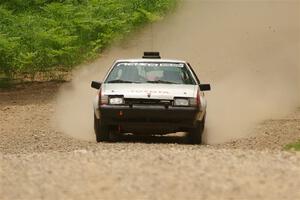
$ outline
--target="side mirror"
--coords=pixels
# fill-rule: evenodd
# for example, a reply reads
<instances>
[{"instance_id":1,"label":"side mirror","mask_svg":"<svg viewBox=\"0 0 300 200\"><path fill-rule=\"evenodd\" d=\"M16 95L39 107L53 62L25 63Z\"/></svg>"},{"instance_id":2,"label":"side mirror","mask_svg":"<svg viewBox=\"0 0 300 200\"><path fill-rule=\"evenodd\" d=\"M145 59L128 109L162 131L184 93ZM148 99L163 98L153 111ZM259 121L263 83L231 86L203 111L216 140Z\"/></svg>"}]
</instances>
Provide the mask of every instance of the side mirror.
<instances>
[{"instance_id":1,"label":"side mirror","mask_svg":"<svg viewBox=\"0 0 300 200\"><path fill-rule=\"evenodd\" d=\"M96 81L92 81L91 83L91 87L95 89L100 89L101 85L101 83Z\"/></svg>"},{"instance_id":2,"label":"side mirror","mask_svg":"<svg viewBox=\"0 0 300 200\"><path fill-rule=\"evenodd\" d=\"M201 91L210 91L211 89L211 88L210 84L200 84L199 86Z\"/></svg>"}]
</instances>

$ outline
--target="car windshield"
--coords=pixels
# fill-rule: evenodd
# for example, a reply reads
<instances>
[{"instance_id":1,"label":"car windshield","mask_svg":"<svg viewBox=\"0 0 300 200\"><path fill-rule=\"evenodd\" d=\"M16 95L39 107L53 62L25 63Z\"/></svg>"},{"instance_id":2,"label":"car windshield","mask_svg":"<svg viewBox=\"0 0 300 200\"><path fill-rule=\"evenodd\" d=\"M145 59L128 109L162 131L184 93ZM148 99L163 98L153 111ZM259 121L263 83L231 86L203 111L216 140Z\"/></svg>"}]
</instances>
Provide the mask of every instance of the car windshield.
<instances>
[{"instance_id":1,"label":"car windshield","mask_svg":"<svg viewBox=\"0 0 300 200\"><path fill-rule=\"evenodd\" d=\"M113 68L104 83L151 83L156 84L154 83L165 84L196 84L190 72L187 68L185 64L181 63L145 62L118 62Z\"/></svg>"}]
</instances>

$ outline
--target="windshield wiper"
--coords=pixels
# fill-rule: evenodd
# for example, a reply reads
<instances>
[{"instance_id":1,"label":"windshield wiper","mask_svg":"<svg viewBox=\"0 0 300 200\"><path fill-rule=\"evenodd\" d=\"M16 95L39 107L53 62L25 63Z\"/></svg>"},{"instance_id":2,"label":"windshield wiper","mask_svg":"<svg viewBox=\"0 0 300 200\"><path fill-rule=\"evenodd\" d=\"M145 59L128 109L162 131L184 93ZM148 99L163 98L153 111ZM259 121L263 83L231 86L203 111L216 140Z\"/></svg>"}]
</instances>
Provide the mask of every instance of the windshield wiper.
<instances>
[{"instance_id":1,"label":"windshield wiper","mask_svg":"<svg viewBox=\"0 0 300 200\"><path fill-rule=\"evenodd\" d=\"M168 81L160 80L156 80L154 81L147 81L147 83L159 83L172 84L176 84L176 83Z\"/></svg>"},{"instance_id":2,"label":"windshield wiper","mask_svg":"<svg viewBox=\"0 0 300 200\"><path fill-rule=\"evenodd\" d=\"M139 82L127 81L125 80L118 79L114 80L108 81L108 83L141 83Z\"/></svg>"}]
</instances>

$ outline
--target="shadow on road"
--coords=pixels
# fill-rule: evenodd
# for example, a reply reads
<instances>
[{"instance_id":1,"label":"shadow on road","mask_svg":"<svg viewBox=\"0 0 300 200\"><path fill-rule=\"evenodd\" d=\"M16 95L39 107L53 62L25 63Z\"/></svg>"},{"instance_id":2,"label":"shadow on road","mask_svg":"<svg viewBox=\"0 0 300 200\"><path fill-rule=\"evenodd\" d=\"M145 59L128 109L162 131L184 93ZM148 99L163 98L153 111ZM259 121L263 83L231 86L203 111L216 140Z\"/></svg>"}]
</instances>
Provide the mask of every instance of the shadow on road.
<instances>
[{"instance_id":1,"label":"shadow on road","mask_svg":"<svg viewBox=\"0 0 300 200\"><path fill-rule=\"evenodd\" d=\"M118 136L118 138L116 140L114 137L114 142L127 143L142 143L151 144L155 143L160 144L188 144L188 142L187 138L183 135L177 135L159 136L154 136L136 135L124 135L122 136Z\"/></svg>"}]
</instances>

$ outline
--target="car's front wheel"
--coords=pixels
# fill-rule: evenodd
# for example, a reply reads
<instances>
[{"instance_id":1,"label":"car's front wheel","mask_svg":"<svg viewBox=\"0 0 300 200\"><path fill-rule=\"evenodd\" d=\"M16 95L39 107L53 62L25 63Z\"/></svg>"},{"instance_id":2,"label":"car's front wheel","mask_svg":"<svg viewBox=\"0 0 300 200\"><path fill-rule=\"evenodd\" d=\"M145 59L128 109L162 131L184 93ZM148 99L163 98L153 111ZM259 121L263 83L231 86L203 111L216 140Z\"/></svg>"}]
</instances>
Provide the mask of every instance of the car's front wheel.
<instances>
[{"instance_id":1,"label":"car's front wheel","mask_svg":"<svg viewBox=\"0 0 300 200\"><path fill-rule=\"evenodd\" d=\"M196 122L196 126L189 131L188 134L188 139L190 144L201 144L202 142L202 138L205 126L205 116L202 121L198 121Z\"/></svg>"},{"instance_id":2,"label":"car's front wheel","mask_svg":"<svg viewBox=\"0 0 300 200\"><path fill-rule=\"evenodd\" d=\"M101 119L97 119L97 118L94 114L94 129L96 137L96 141L98 142L102 142L109 141L109 127L105 125L105 124L101 122Z\"/></svg>"}]
</instances>

